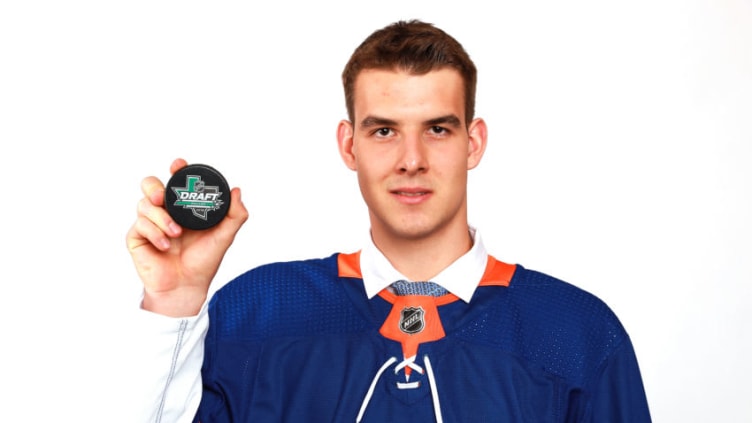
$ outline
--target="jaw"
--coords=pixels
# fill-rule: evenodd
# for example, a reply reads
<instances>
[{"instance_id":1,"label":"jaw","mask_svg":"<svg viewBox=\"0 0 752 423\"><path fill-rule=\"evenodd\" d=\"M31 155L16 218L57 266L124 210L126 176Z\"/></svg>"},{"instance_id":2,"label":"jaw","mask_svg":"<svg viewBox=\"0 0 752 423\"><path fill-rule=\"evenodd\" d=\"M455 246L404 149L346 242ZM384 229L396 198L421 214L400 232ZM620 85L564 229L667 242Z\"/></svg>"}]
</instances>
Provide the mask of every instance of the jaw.
<instances>
[{"instance_id":1,"label":"jaw","mask_svg":"<svg viewBox=\"0 0 752 423\"><path fill-rule=\"evenodd\" d=\"M458 204L453 210L436 210L430 206L433 201L438 200L433 193L422 195L397 196L388 210L376 210L369 207L369 215L374 241L379 240L397 246L401 244L417 244L427 243L442 246L453 241L459 233L462 237L467 231L467 216L465 203Z\"/></svg>"},{"instance_id":2,"label":"jaw","mask_svg":"<svg viewBox=\"0 0 752 423\"><path fill-rule=\"evenodd\" d=\"M396 269L411 280L428 280L436 275L469 250L472 246L472 240L466 219L460 217L465 215L461 213L448 220L421 213L405 213L401 215L394 221L386 221L369 209L372 240L376 246Z\"/></svg>"}]
</instances>

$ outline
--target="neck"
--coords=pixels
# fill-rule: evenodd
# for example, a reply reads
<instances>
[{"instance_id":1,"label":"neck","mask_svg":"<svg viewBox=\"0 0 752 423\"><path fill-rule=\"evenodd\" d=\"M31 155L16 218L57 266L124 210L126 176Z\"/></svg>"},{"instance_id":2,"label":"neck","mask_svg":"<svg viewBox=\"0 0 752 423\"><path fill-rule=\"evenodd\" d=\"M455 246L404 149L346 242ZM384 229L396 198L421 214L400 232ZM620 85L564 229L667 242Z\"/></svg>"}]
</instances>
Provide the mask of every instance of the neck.
<instances>
[{"instance_id":1,"label":"neck","mask_svg":"<svg viewBox=\"0 0 752 423\"><path fill-rule=\"evenodd\" d=\"M466 223L464 226L453 230L447 230L424 237L405 238L372 230L373 241L376 246L397 270L411 280L418 281L426 281L431 279L472 248L473 241Z\"/></svg>"}]
</instances>

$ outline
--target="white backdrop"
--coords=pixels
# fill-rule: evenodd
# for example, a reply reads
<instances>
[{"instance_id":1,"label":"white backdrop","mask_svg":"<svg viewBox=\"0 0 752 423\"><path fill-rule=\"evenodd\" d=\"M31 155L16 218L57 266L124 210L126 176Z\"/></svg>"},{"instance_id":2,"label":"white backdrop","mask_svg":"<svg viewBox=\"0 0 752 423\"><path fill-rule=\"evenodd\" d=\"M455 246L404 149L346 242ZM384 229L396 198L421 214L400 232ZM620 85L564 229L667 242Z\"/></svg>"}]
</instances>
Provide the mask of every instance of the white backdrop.
<instances>
[{"instance_id":1,"label":"white backdrop","mask_svg":"<svg viewBox=\"0 0 752 423\"><path fill-rule=\"evenodd\" d=\"M214 165L242 192L252 215L223 263L215 287L248 268L270 261L323 256L357 249L368 228L354 175L341 164L335 148L335 125L345 114L339 74L353 48L370 32L398 19L418 18L437 24L461 41L480 68L477 110L491 128L485 161L470 176L470 221L481 229L487 246L498 258L550 273L595 293L615 309L634 340L655 422L752 422L751 348L752 254L752 2L741 0L560 1L442 2L434 0L323 3L298 1L253 6L250 2L5 2L0 5L0 132L5 206L0 208L3 241L0 373L6 393L0 400L4 412L20 421L118 421L118 410L132 407L118 393L135 366L123 340L140 287L124 244L124 235L134 219L140 180L150 174L168 178L168 166L175 156Z\"/></svg>"}]
</instances>

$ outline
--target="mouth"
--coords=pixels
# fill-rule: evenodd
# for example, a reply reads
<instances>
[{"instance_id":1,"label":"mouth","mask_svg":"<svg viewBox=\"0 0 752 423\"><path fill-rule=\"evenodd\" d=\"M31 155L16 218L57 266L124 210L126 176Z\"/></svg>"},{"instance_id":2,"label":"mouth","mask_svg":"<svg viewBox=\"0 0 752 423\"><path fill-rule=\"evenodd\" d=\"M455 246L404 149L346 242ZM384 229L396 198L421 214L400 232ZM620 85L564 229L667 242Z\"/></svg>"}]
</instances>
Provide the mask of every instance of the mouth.
<instances>
[{"instance_id":1,"label":"mouth","mask_svg":"<svg viewBox=\"0 0 752 423\"><path fill-rule=\"evenodd\" d=\"M417 197L429 194L429 191L411 191L395 190L397 191L393 191L392 190L393 194L402 196L411 197Z\"/></svg>"},{"instance_id":2,"label":"mouth","mask_svg":"<svg viewBox=\"0 0 752 423\"><path fill-rule=\"evenodd\" d=\"M419 187L413 188L398 188L390 191L392 195L396 197L397 200L404 204L410 205L414 205L419 204L427 200L432 195L432 191L425 188Z\"/></svg>"}]
</instances>

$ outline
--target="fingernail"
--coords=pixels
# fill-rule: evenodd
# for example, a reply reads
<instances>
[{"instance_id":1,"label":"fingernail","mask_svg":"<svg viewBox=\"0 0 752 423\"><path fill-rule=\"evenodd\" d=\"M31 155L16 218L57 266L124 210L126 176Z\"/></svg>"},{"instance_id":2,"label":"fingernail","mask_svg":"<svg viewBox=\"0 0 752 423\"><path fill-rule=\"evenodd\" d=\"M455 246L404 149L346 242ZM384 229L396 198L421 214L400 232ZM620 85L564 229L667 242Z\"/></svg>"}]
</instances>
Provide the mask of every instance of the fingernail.
<instances>
[{"instance_id":1,"label":"fingernail","mask_svg":"<svg viewBox=\"0 0 752 423\"><path fill-rule=\"evenodd\" d=\"M169 231L170 229L171 234L176 236L179 235L179 234L181 230L180 226L178 225L174 222L170 222L168 225Z\"/></svg>"},{"instance_id":2,"label":"fingernail","mask_svg":"<svg viewBox=\"0 0 752 423\"><path fill-rule=\"evenodd\" d=\"M163 239L159 241L160 247L164 250L166 250L170 248L170 241L167 239Z\"/></svg>"}]
</instances>

